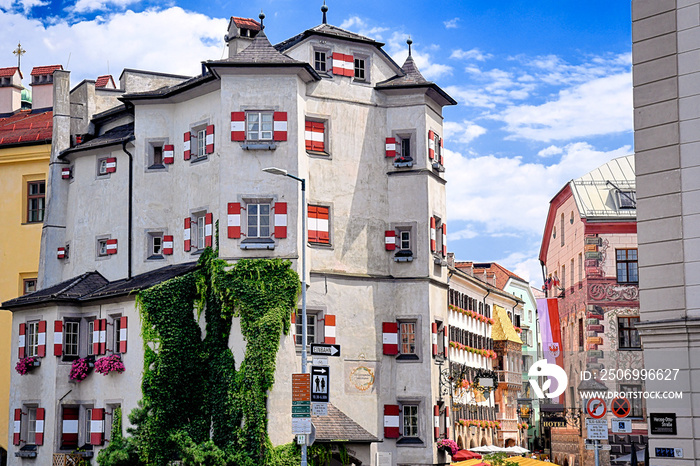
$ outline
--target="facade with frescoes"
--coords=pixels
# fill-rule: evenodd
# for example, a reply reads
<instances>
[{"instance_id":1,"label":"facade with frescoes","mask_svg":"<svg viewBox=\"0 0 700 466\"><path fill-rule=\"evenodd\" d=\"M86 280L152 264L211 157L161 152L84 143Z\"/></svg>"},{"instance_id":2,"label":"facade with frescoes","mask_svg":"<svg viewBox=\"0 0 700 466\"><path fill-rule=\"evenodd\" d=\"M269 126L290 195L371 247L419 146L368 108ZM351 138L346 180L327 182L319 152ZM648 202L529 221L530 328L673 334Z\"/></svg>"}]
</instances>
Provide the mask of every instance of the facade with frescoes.
<instances>
[{"instance_id":1,"label":"facade with frescoes","mask_svg":"<svg viewBox=\"0 0 700 466\"><path fill-rule=\"evenodd\" d=\"M642 347L635 325L639 322L638 263L636 235L636 194L634 156L630 155L615 159L566 184L551 201L539 257L546 277L545 291L548 298L555 298L558 312L557 328L551 330L560 334L561 346L548 351L562 351L563 367L568 377L568 385L558 406L554 406L567 421L567 427L551 429L551 448L553 459L560 464L574 464L575 458L582 458L580 465L593 464L593 452L584 449L585 425L580 391L603 390L632 393L644 391L643 383L632 380L619 380L618 369L643 369ZM602 464L608 464L617 457L630 453L632 443L645 445L647 432L643 399L631 399L631 432L610 432L607 443L611 444L611 451L601 452ZM548 348L542 347L546 356Z\"/></svg>"}]
</instances>

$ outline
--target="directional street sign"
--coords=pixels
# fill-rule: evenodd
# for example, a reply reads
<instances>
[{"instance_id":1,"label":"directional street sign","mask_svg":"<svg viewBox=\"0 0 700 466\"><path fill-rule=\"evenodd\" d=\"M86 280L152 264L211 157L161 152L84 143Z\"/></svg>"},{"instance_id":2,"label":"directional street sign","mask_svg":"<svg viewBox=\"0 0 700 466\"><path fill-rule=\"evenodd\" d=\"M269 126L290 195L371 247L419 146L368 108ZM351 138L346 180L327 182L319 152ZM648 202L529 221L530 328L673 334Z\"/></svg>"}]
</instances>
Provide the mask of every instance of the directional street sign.
<instances>
[{"instance_id":1,"label":"directional street sign","mask_svg":"<svg viewBox=\"0 0 700 466\"><path fill-rule=\"evenodd\" d=\"M586 410L589 415L594 419L600 419L604 417L606 413L607 409L605 402L602 398L591 398L586 405Z\"/></svg>"},{"instance_id":2,"label":"directional street sign","mask_svg":"<svg viewBox=\"0 0 700 466\"><path fill-rule=\"evenodd\" d=\"M311 401L318 402L329 402L329 367L325 366L311 366Z\"/></svg>"},{"instance_id":3,"label":"directional street sign","mask_svg":"<svg viewBox=\"0 0 700 466\"><path fill-rule=\"evenodd\" d=\"M340 357L340 345L336 344L311 344L311 355L329 356Z\"/></svg>"},{"instance_id":4,"label":"directional street sign","mask_svg":"<svg viewBox=\"0 0 700 466\"><path fill-rule=\"evenodd\" d=\"M630 401L626 398L622 398L618 397L613 399L611 403L611 410L614 415L619 418L624 418L628 416L630 412L631 408Z\"/></svg>"},{"instance_id":5,"label":"directional street sign","mask_svg":"<svg viewBox=\"0 0 700 466\"><path fill-rule=\"evenodd\" d=\"M310 374L306 373L307 374L292 374L292 401L310 401Z\"/></svg>"}]
</instances>

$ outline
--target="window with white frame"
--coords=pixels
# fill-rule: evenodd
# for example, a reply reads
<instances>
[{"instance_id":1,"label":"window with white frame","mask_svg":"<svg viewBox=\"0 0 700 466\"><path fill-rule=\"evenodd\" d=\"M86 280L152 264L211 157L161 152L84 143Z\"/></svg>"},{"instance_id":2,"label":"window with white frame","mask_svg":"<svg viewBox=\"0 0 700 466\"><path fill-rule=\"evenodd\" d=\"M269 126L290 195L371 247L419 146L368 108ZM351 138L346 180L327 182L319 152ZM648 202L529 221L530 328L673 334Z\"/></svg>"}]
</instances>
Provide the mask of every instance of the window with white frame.
<instances>
[{"instance_id":1,"label":"window with white frame","mask_svg":"<svg viewBox=\"0 0 700 466\"><path fill-rule=\"evenodd\" d=\"M247 217L247 238L266 238L271 236L270 207L271 207L269 203L250 203L246 205Z\"/></svg>"},{"instance_id":2,"label":"window with white frame","mask_svg":"<svg viewBox=\"0 0 700 466\"><path fill-rule=\"evenodd\" d=\"M94 324L94 320L90 320L87 325L88 326L87 337L87 353L89 356L94 354L93 349L93 338Z\"/></svg>"},{"instance_id":3,"label":"window with white frame","mask_svg":"<svg viewBox=\"0 0 700 466\"><path fill-rule=\"evenodd\" d=\"M416 355L416 351L417 347L416 342L416 321L405 321L399 323L399 351L401 355Z\"/></svg>"},{"instance_id":4,"label":"window with white frame","mask_svg":"<svg viewBox=\"0 0 700 466\"><path fill-rule=\"evenodd\" d=\"M37 279L35 278L31 278L27 279L23 279L23 294L28 294L36 291L36 287Z\"/></svg>"},{"instance_id":5,"label":"window with white frame","mask_svg":"<svg viewBox=\"0 0 700 466\"><path fill-rule=\"evenodd\" d=\"M37 356L38 352L38 328L39 324L38 320L33 322L28 322L26 325L26 335L25 339L26 357Z\"/></svg>"},{"instance_id":6,"label":"window with white frame","mask_svg":"<svg viewBox=\"0 0 700 466\"><path fill-rule=\"evenodd\" d=\"M206 158L206 125L200 125L191 129L190 143L191 157L190 161L192 162Z\"/></svg>"},{"instance_id":7,"label":"window with white frame","mask_svg":"<svg viewBox=\"0 0 700 466\"><path fill-rule=\"evenodd\" d=\"M86 408L84 411L84 428L83 430L85 443L89 443L91 434L92 415L93 409L91 408Z\"/></svg>"},{"instance_id":8,"label":"window with white frame","mask_svg":"<svg viewBox=\"0 0 700 466\"><path fill-rule=\"evenodd\" d=\"M321 332L318 323L318 314L315 312L310 312L307 310L306 328L307 332L307 345L318 343L317 338ZM302 333L303 329L302 324L302 314L299 309L296 314L295 331L295 342L296 346L302 346Z\"/></svg>"},{"instance_id":9,"label":"window with white frame","mask_svg":"<svg viewBox=\"0 0 700 466\"><path fill-rule=\"evenodd\" d=\"M64 324L64 340L63 355L67 358L75 358L79 357L80 329L80 321L66 321Z\"/></svg>"},{"instance_id":10,"label":"window with white frame","mask_svg":"<svg viewBox=\"0 0 700 466\"><path fill-rule=\"evenodd\" d=\"M111 347L114 353L120 353L119 343L121 338L120 334L121 328L121 315L111 315L110 317L112 322L113 328Z\"/></svg>"},{"instance_id":11,"label":"window with white frame","mask_svg":"<svg viewBox=\"0 0 700 466\"><path fill-rule=\"evenodd\" d=\"M271 141L273 138L273 111L248 111L246 114L246 140L251 141Z\"/></svg>"},{"instance_id":12,"label":"window with white frame","mask_svg":"<svg viewBox=\"0 0 700 466\"><path fill-rule=\"evenodd\" d=\"M418 416L419 408L418 404L406 403L401 405L402 425L402 437L411 437L415 438L419 437L419 418Z\"/></svg>"},{"instance_id":13,"label":"window with white frame","mask_svg":"<svg viewBox=\"0 0 700 466\"><path fill-rule=\"evenodd\" d=\"M191 231L191 246L197 251L205 249L205 220L206 212L199 212L192 215L190 231Z\"/></svg>"},{"instance_id":14,"label":"window with white frame","mask_svg":"<svg viewBox=\"0 0 700 466\"><path fill-rule=\"evenodd\" d=\"M163 259L163 232L148 232L147 237L147 245L148 249L147 254L147 259Z\"/></svg>"},{"instance_id":15,"label":"window with white frame","mask_svg":"<svg viewBox=\"0 0 700 466\"><path fill-rule=\"evenodd\" d=\"M395 261L412 261L413 255L412 251L413 249L413 241L412 228L409 226L396 226L396 252L394 258Z\"/></svg>"},{"instance_id":16,"label":"window with white frame","mask_svg":"<svg viewBox=\"0 0 700 466\"><path fill-rule=\"evenodd\" d=\"M27 407L28 420L27 427L26 444L31 445L36 445L36 434L37 412L37 407Z\"/></svg>"}]
</instances>

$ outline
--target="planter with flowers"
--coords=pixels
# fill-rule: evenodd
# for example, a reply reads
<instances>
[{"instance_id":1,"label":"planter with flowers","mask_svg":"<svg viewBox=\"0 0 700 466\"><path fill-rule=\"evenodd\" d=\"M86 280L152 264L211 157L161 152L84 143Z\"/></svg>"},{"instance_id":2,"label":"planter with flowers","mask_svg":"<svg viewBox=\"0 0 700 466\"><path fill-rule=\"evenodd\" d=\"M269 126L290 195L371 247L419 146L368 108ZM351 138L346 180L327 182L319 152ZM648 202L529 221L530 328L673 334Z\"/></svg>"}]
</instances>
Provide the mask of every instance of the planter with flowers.
<instances>
[{"instance_id":1,"label":"planter with flowers","mask_svg":"<svg viewBox=\"0 0 700 466\"><path fill-rule=\"evenodd\" d=\"M112 372L117 372L119 373L124 372L125 368L124 364L122 362L119 354L111 354L113 355L103 357L96 360L95 365L95 371L104 375L106 375Z\"/></svg>"},{"instance_id":2,"label":"planter with flowers","mask_svg":"<svg viewBox=\"0 0 700 466\"><path fill-rule=\"evenodd\" d=\"M71 370L69 376L70 380L74 380L78 382L82 381L88 376L90 371L94 366L94 357L89 357L87 358L78 358L72 362Z\"/></svg>"},{"instance_id":3,"label":"planter with flowers","mask_svg":"<svg viewBox=\"0 0 700 466\"><path fill-rule=\"evenodd\" d=\"M457 443L453 440L449 439L439 439L437 442L437 446L439 450L445 451L451 455L455 455L459 450Z\"/></svg>"},{"instance_id":4,"label":"planter with flowers","mask_svg":"<svg viewBox=\"0 0 700 466\"><path fill-rule=\"evenodd\" d=\"M15 366L15 370L21 375L25 375L36 367L39 367L41 364L41 360L37 357L29 357L21 358Z\"/></svg>"}]
</instances>

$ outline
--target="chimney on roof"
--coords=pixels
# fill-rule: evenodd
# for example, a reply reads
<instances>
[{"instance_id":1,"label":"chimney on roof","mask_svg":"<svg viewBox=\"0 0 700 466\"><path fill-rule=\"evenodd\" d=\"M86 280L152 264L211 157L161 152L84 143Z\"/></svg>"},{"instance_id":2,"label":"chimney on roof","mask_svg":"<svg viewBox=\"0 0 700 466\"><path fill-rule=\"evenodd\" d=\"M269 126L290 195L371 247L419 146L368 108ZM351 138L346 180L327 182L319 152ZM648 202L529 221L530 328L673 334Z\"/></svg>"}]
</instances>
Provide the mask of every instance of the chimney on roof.
<instances>
[{"instance_id":1,"label":"chimney on roof","mask_svg":"<svg viewBox=\"0 0 700 466\"><path fill-rule=\"evenodd\" d=\"M54 65L52 66L42 66L33 68L31 74L32 98L32 110L53 108L53 72L57 70L61 70L64 68L60 65Z\"/></svg>"},{"instance_id":2,"label":"chimney on roof","mask_svg":"<svg viewBox=\"0 0 700 466\"><path fill-rule=\"evenodd\" d=\"M12 67L8 68L0 68L0 115L12 113L18 111L21 107L22 76L18 67Z\"/></svg>"},{"instance_id":3,"label":"chimney on roof","mask_svg":"<svg viewBox=\"0 0 700 466\"><path fill-rule=\"evenodd\" d=\"M244 50L252 43L252 41L262 29L261 24L262 23L250 18L231 17L228 28L228 32L224 38L229 48L229 58Z\"/></svg>"},{"instance_id":4,"label":"chimney on roof","mask_svg":"<svg viewBox=\"0 0 700 466\"><path fill-rule=\"evenodd\" d=\"M455 266L455 261L454 252L448 252L447 255L447 260L448 266L454 268Z\"/></svg>"}]
</instances>

